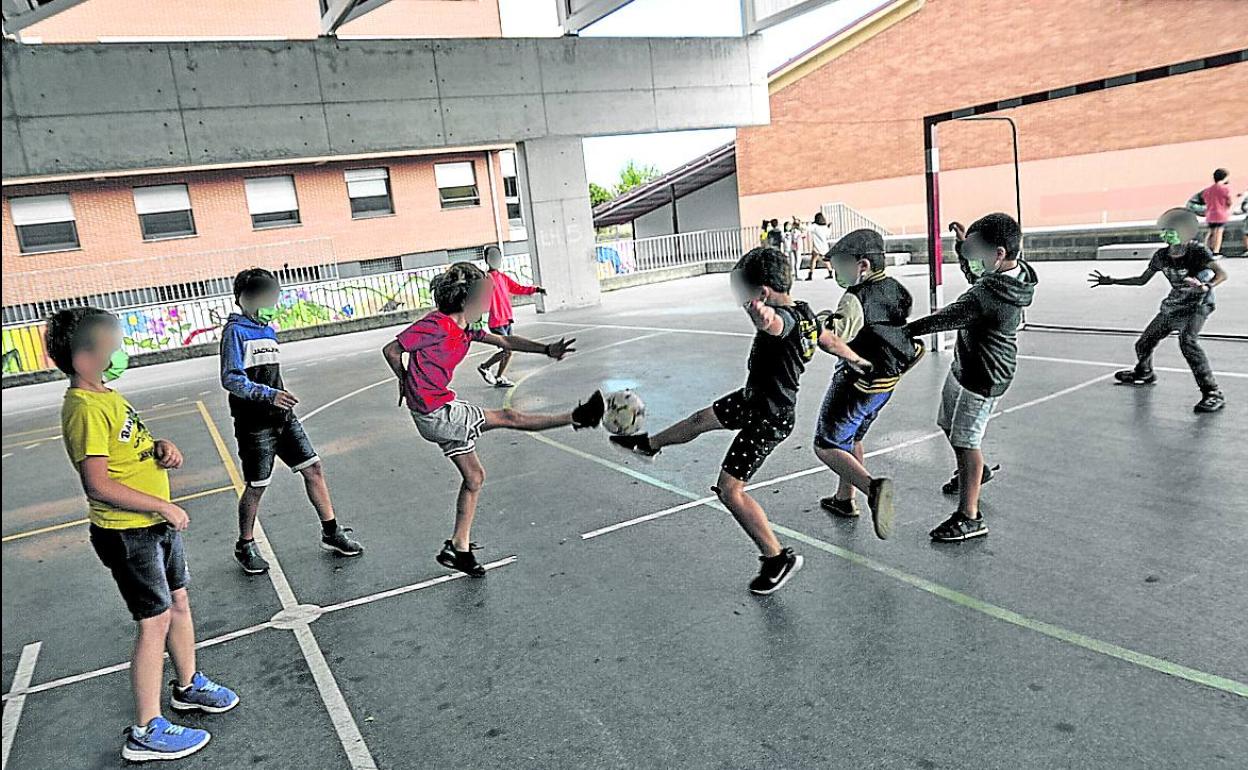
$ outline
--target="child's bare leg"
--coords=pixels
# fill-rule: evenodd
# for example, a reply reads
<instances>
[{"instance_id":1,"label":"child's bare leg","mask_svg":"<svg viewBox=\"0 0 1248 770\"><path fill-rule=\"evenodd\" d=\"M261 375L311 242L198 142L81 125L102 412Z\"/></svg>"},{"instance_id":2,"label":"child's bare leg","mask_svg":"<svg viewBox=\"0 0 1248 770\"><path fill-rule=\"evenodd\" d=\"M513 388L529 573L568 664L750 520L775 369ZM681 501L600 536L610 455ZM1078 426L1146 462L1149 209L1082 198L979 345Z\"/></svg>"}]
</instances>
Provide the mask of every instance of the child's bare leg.
<instances>
[{"instance_id":1,"label":"child's bare leg","mask_svg":"<svg viewBox=\"0 0 1248 770\"><path fill-rule=\"evenodd\" d=\"M872 478L864 465L864 455L862 442L855 442L852 453L838 448L815 447L815 452L818 458L839 476L839 485L834 497L838 500L848 500L853 498L855 488L868 493Z\"/></svg>"},{"instance_id":2,"label":"child's bare leg","mask_svg":"<svg viewBox=\"0 0 1248 770\"><path fill-rule=\"evenodd\" d=\"M255 523L258 513L259 504L266 488L247 485L239 499L238 506L239 536L241 540L253 540Z\"/></svg>"},{"instance_id":3,"label":"child's bare leg","mask_svg":"<svg viewBox=\"0 0 1248 770\"><path fill-rule=\"evenodd\" d=\"M706 432L723 428L712 407L706 407L694 413L688 417L656 434L649 436L650 447L657 450L665 446L687 443Z\"/></svg>"},{"instance_id":4,"label":"child's bare leg","mask_svg":"<svg viewBox=\"0 0 1248 770\"><path fill-rule=\"evenodd\" d=\"M746 491L744 482L721 470L715 491L720 500L755 543L764 556L771 557L778 555L782 549L770 526L769 522L763 509Z\"/></svg>"},{"instance_id":5,"label":"child's bare leg","mask_svg":"<svg viewBox=\"0 0 1248 770\"><path fill-rule=\"evenodd\" d=\"M967 449L954 447L957 460L960 502L959 511L969 518L978 518L978 503L982 480L984 462L982 453L980 449Z\"/></svg>"},{"instance_id":6,"label":"child's bare leg","mask_svg":"<svg viewBox=\"0 0 1248 770\"><path fill-rule=\"evenodd\" d=\"M184 587L172 592L172 603L167 641L167 648L174 665L179 688L190 686L196 667L195 637L194 626L187 591Z\"/></svg>"},{"instance_id":7,"label":"child's bare leg","mask_svg":"<svg viewBox=\"0 0 1248 770\"><path fill-rule=\"evenodd\" d=\"M573 421L571 412L552 414L538 414L522 412L512 409L485 410L485 423L482 430L486 431L502 428L533 432L571 425Z\"/></svg>"},{"instance_id":8,"label":"child's bare leg","mask_svg":"<svg viewBox=\"0 0 1248 770\"><path fill-rule=\"evenodd\" d=\"M322 522L334 520L335 516L322 464L318 462L301 470L307 495Z\"/></svg>"},{"instance_id":9,"label":"child's bare leg","mask_svg":"<svg viewBox=\"0 0 1248 770\"><path fill-rule=\"evenodd\" d=\"M1216 254L1221 252L1224 227L1212 228L1209 234L1208 241L1208 246L1211 251Z\"/></svg>"},{"instance_id":10,"label":"child's bare leg","mask_svg":"<svg viewBox=\"0 0 1248 770\"><path fill-rule=\"evenodd\" d=\"M158 615L138 621L138 628L132 660L131 677L136 709L136 724L145 725L152 719L161 714L160 704L166 639L169 634L171 619L169 610Z\"/></svg>"},{"instance_id":11,"label":"child's bare leg","mask_svg":"<svg viewBox=\"0 0 1248 770\"><path fill-rule=\"evenodd\" d=\"M498 367L497 375L501 376L507 367L511 359L511 350L500 349L478 368L488 370L497 363Z\"/></svg>"},{"instance_id":12,"label":"child's bare leg","mask_svg":"<svg viewBox=\"0 0 1248 770\"><path fill-rule=\"evenodd\" d=\"M468 551L472 525L480 492L485 480L485 471L475 451L451 457L450 458L461 474L462 481L457 500L455 527L452 539L452 546L459 551Z\"/></svg>"}]
</instances>

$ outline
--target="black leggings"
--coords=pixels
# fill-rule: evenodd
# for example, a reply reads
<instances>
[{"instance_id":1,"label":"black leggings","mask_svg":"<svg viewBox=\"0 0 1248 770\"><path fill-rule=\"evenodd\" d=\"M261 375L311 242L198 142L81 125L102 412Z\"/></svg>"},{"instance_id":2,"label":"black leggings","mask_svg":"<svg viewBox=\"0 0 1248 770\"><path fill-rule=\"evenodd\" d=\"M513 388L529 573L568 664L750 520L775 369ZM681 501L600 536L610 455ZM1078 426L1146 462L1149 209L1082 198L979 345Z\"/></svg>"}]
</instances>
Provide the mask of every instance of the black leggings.
<instances>
[{"instance_id":1,"label":"black leggings","mask_svg":"<svg viewBox=\"0 0 1248 770\"><path fill-rule=\"evenodd\" d=\"M1208 358L1198 342L1201 329L1214 309L1212 305L1201 305L1194 308L1172 312L1160 311L1145 329L1134 346L1138 360L1136 371L1140 373L1152 372L1152 354L1158 344L1173 332L1178 332L1180 349L1191 370L1202 392L1208 393L1218 389Z\"/></svg>"}]
</instances>

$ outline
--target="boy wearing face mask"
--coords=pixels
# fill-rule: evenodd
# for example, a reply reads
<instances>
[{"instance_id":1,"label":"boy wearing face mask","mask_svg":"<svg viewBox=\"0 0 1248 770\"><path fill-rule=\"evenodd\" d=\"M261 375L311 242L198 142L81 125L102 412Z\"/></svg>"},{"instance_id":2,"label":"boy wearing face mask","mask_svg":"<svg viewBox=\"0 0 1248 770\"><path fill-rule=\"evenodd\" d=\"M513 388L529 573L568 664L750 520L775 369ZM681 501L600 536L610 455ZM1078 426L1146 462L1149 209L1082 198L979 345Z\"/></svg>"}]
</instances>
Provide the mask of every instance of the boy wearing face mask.
<instances>
[{"instance_id":1,"label":"boy wearing face mask","mask_svg":"<svg viewBox=\"0 0 1248 770\"><path fill-rule=\"evenodd\" d=\"M1091 287L1114 285L1143 286L1160 271L1173 287L1162 302L1159 312L1144 330L1134 346L1138 361L1134 368L1117 372L1115 376L1119 383L1131 385L1151 385L1157 380L1152 367L1152 354L1158 344L1173 332L1178 332L1180 349L1203 394L1193 410L1200 413L1216 412L1224 407L1225 399L1217 384L1209 361L1199 343L1199 332L1216 307L1213 289L1226 280L1226 273L1206 247L1194 240L1198 227L1196 216L1189 211L1177 208L1165 211L1158 222L1162 238L1168 245L1155 253L1140 276L1119 279L1094 271L1088 276Z\"/></svg>"},{"instance_id":2,"label":"boy wearing face mask","mask_svg":"<svg viewBox=\"0 0 1248 770\"><path fill-rule=\"evenodd\" d=\"M911 368L922 354L924 346L912 340L904 327L912 306L912 296L898 281L884 274L885 251L882 236L873 230L859 229L844 236L828 252L838 283L846 290L835 312L829 315L820 345L825 351L842 357L847 363L838 366L824 398L814 438L815 453L841 479L835 495L820 499L821 508L838 517L855 518L860 516L854 499L856 488L866 493L876 535L884 540L891 534L893 515L893 485L890 479L873 477L864 466L864 436L887 403L904 372Z\"/></svg>"},{"instance_id":3,"label":"boy wearing face mask","mask_svg":"<svg viewBox=\"0 0 1248 770\"><path fill-rule=\"evenodd\" d=\"M971 273L977 277L975 283L954 302L932 314L907 324L907 332L913 337L957 329L954 361L944 384L937 423L945 433L957 459L959 509L929 534L936 541L960 541L988 534L978 507L984 467L983 455L980 448L990 415L1013 381L1017 359L1017 333L1024 309L1032 303L1037 277L1032 267L1020 258L1022 235L1020 225L1006 213L992 213L978 220L969 227L963 249Z\"/></svg>"},{"instance_id":4,"label":"boy wearing face mask","mask_svg":"<svg viewBox=\"0 0 1248 770\"><path fill-rule=\"evenodd\" d=\"M197 671L194 628L187 589L189 578L182 536L190 521L185 510L171 502L168 471L182 467L183 457L172 441L154 438L127 399L104 384L119 375L124 357L117 357L122 335L116 318L102 309L83 307L57 311L48 322L46 343L49 356L70 379L61 412L64 446L89 501L90 541L101 562L109 569L138 629L130 668L136 715L135 723L126 729L122 755L128 761L171 760L189 756L204 748L212 737L207 731L173 724L161 715L161 690L166 648L177 672L170 693L170 707L177 711L227 712L239 705L239 696Z\"/></svg>"},{"instance_id":5,"label":"boy wearing face mask","mask_svg":"<svg viewBox=\"0 0 1248 770\"><path fill-rule=\"evenodd\" d=\"M228 397L246 487L238 502L239 537L234 550L235 558L247 574L263 574L270 568L254 540L254 528L261 499L271 480L276 458L302 476L308 497L322 524L321 548L349 558L364 553L361 544L350 537L351 529L338 525L321 462L293 411L298 399L284 388L280 371L278 342L275 330L269 325L276 315L280 287L277 277L267 269L251 268L238 273L233 282L234 296L242 312L231 314L221 331L220 356L220 379Z\"/></svg>"},{"instance_id":6,"label":"boy wearing face mask","mask_svg":"<svg viewBox=\"0 0 1248 770\"><path fill-rule=\"evenodd\" d=\"M487 323L490 332L498 336L506 337L512 334L514 315L510 296L517 295L547 294L543 287L520 284L502 271L503 255L498 246L490 246L485 249L485 258L492 287ZM513 388L516 384L503 375L511 359L511 351L505 348L501 349L478 367L478 373L487 384L501 388ZM489 371L496 363L498 368L496 372Z\"/></svg>"}]
</instances>

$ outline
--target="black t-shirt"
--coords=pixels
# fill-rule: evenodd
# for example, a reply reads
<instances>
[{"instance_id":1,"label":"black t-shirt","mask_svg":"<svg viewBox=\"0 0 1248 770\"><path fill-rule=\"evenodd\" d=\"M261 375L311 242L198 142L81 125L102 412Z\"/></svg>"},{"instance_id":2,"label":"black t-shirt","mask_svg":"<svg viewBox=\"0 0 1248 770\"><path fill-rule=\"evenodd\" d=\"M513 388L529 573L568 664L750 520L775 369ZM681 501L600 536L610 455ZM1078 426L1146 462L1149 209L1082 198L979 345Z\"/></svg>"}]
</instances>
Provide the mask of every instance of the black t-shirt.
<instances>
[{"instance_id":1,"label":"black t-shirt","mask_svg":"<svg viewBox=\"0 0 1248 770\"><path fill-rule=\"evenodd\" d=\"M1186 284L1185 279L1189 277L1196 278L1214 259L1212 253L1202 244L1190 241L1185 244L1183 252L1175 257L1171 255L1168 247L1160 249L1153 255L1148 267L1149 272L1161 272L1171 285L1171 290L1162 303L1162 310L1173 310L1214 303L1213 292L1196 289Z\"/></svg>"},{"instance_id":2,"label":"black t-shirt","mask_svg":"<svg viewBox=\"0 0 1248 770\"><path fill-rule=\"evenodd\" d=\"M781 230L773 228L767 232L767 245L778 250L783 248L783 244L784 236Z\"/></svg>"},{"instance_id":3,"label":"black t-shirt","mask_svg":"<svg viewBox=\"0 0 1248 770\"><path fill-rule=\"evenodd\" d=\"M820 331L818 321L806 302L796 301L790 306L773 308L784 324L780 335L772 335L760 330L755 335L748 361L749 372L745 388L748 401L761 403L777 412L792 410L796 404L800 376L804 372L805 366L814 356Z\"/></svg>"}]
</instances>

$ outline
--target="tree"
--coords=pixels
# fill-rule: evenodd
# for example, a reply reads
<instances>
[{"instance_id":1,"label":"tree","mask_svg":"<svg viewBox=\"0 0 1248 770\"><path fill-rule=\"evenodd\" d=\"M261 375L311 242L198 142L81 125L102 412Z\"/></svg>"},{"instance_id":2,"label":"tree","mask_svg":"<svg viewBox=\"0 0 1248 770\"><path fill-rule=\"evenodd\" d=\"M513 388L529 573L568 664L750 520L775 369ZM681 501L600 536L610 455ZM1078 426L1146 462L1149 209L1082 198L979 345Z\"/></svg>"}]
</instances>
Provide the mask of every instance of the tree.
<instances>
[{"instance_id":1,"label":"tree","mask_svg":"<svg viewBox=\"0 0 1248 770\"><path fill-rule=\"evenodd\" d=\"M621 195L636 187L644 184L660 175L659 169L652 165L639 165L631 158L626 165L620 172L620 181L616 186L614 192L616 196Z\"/></svg>"},{"instance_id":2,"label":"tree","mask_svg":"<svg viewBox=\"0 0 1248 770\"><path fill-rule=\"evenodd\" d=\"M610 200L614 197L613 193L609 190L593 182L589 182L589 192L591 203L591 207L595 207Z\"/></svg>"}]
</instances>

